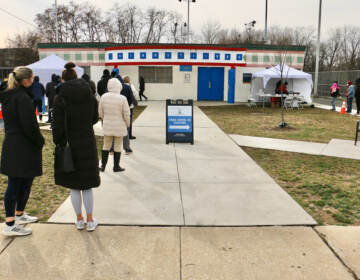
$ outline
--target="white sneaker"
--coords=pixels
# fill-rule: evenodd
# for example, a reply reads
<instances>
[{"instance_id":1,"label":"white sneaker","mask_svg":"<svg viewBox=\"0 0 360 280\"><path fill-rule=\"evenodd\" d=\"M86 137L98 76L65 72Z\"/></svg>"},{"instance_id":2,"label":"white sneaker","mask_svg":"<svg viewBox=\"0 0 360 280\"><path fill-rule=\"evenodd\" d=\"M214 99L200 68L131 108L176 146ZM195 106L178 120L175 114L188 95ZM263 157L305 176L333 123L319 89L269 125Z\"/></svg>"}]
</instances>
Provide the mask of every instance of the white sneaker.
<instances>
[{"instance_id":1,"label":"white sneaker","mask_svg":"<svg viewBox=\"0 0 360 280\"><path fill-rule=\"evenodd\" d=\"M94 218L93 217L93 222L87 222L87 231L94 231L98 225L98 221Z\"/></svg>"},{"instance_id":2,"label":"white sneaker","mask_svg":"<svg viewBox=\"0 0 360 280\"><path fill-rule=\"evenodd\" d=\"M75 222L77 230L78 229L79 230L83 230L85 228L85 224L83 220L80 220Z\"/></svg>"},{"instance_id":3,"label":"white sneaker","mask_svg":"<svg viewBox=\"0 0 360 280\"><path fill-rule=\"evenodd\" d=\"M9 226L5 224L1 233L2 235L7 236L23 236L28 235L32 233L32 229L30 228L25 228L15 223L13 226Z\"/></svg>"},{"instance_id":4,"label":"white sneaker","mask_svg":"<svg viewBox=\"0 0 360 280\"><path fill-rule=\"evenodd\" d=\"M38 221L38 218L33 216L30 216L24 213L23 215L19 216L15 216L15 222L20 225L23 224L33 223Z\"/></svg>"}]
</instances>

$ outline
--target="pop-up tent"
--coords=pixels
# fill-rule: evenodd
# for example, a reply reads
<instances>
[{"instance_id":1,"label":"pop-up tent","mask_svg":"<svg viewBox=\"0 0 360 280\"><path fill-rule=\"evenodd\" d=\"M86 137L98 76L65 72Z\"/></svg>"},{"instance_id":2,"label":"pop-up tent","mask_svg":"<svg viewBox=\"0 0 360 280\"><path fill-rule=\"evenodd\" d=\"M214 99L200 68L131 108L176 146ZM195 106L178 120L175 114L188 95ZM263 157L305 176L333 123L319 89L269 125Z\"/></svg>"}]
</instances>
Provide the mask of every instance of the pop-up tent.
<instances>
[{"instance_id":1,"label":"pop-up tent","mask_svg":"<svg viewBox=\"0 0 360 280\"><path fill-rule=\"evenodd\" d=\"M64 66L67 62L61 58L54 54L51 55L39 61L29 65L27 67L33 70L34 74L34 76L39 76L40 80L40 82L45 86L49 81L50 83L51 79L52 74L56 74L60 76L61 76L63 70L65 69ZM75 69L79 78L84 74L84 69L80 67L76 67Z\"/></svg>"},{"instance_id":2,"label":"pop-up tent","mask_svg":"<svg viewBox=\"0 0 360 280\"><path fill-rule=\"evenodd\" d=\"M274 94L275 92L276 83L280 80L282 71L282 77L283 81L287 81L288 85L287 87L288 91L299 92L301 97L308 103L312 103L311 94L313 86L312 75L298 70L297 70L286 65L276 65L276 66L254 73L252 77L251 88L251 98L257 100L259 94L265 93L269 93Z\"/></svg>"}]
</instances>

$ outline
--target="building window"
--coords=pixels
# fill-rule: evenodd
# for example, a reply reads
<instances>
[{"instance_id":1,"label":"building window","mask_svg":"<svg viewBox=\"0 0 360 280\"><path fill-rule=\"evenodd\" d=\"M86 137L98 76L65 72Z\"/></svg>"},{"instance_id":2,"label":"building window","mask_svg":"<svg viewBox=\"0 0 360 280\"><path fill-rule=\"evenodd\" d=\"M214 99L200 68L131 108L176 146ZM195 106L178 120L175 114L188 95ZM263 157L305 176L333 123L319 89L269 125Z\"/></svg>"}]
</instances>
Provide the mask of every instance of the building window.
<instances>
[{"instance_id":1,"label":"building window","mask_svg":"<svg viewBox=\"0 0 360 280\"><path fill-rule=\"evenodd\" d=\"M141 60L142 59L146 59L146 52L141 52L140 55Z\"/></svg>"},{"instance_id":2,"label":"building window","mask_svg":"<svg viewBox=\"0 0 360 280\"><path fill-rule=\"evenodd\" d=\"M252 77L252 73L243 73L243 83L251 83Z\"/></svg>"},{"instance_id":3,"label":"building window","mask_svg":"<svg viewBox=\"0 0 360 280\"><path fill-rule=\"evenodd\" d=\"M243 54L237 54L236 60L237 59L238 61L242 61L243 59Z\"/></svg>"},{"instance_id":4,"label":"building window","mask_svg":"<svg viewBox=\"0 0 360 280\"><path fill-rule=\"evenodd\" d=\"M270 61L270 57L267 55L263 57L263 61L269 63Z\"/></svg>"},{"instance_id":5,"label":"building window","mask_svg":"<svg viewBox=\"0 0 360 280\"><path fill-rule=\"evenodd\" d=\"M204 60L208 60L209 58L209 53L203 53L203 58Z\"/></svg>"},{"instance_id":6,"label":"building window","mask_svg":"<svg viewBox=\"0 0 360 280\"><path fill-rule=\"evenodd\" d=\"M64 60L69 61L70 59L70 54L64 54Z\"/></svg>"},{"instance_id":7,"label":"building window","mask_svg":"<svg viewBox=\"0 0 360 280\"><path fill-rule=\"evenodd\" d=\"M297 57L297 63L303 63L303 57Z\"/></svg>"},{"instance_id":8,"label":"building window","mask_svg":"<svg viewBox=\"0 0 360 280\"><path fill-rule=\"evenodd\" d=\"M152 55L153 60L154 59L158 59L159 57L159 52L153 52Z\"/></svg>"},{"instance_id":9,"label":"building window","mask_svg":"<svg viewBox=\"0 0 360 280\"><path fill-rule=\"evenodd\" d=\"M117 56L118 59L121 60L123 59L123 53L118 53Z\"/></svg>"},{"instance_id":10,"label":"building window","mask_svg":"<svg viewBox=\"0 0 360 280\"><path fill-rule=\"evenodd\" d=\"M215 53L214 57L216 61L217 60L220 60L220 54L219 53Z\"/></svg>"},{"instance_id":11,"label":"building window","mask_svg":"<svg viewBox=\"0 0 360 280\"><path fill-rule=\"evenodd\" d=\"M173 82L173 70L172 66L160 67L161 66L156 67L150 66L139 66L139 78L141 75L144 79L146 83L161 83L172 84Z\"/></svg>"},{"instance_id":12,"label":"building window","mask_svg":"<svg viewBox=\"0 0 360 280\"><path fill-rule=\"evenodd\" d=\"M45 54L40 54L40 59L43 59L47 57L47 55Z\"/></svg>"},{"instance_id":13,"label":"building window","mask_svg":"<svg viewBox=\"0 0 360 280\"><path fill-rule=\"evenodd\" d=\"M292 63L293 58L291 56L287 56L289 57L286 57L286 62L288 63Z\"/></svg>"},{"instance_id":14,"label":"building window","mask_svg":"<svg viewBox=\"0 0 360 280\"><path fill-rule=\"evenodd\" d=\"M184 59L184 52L178 52L178 59Z\"/></svg>"},{"instance_id":15,"label":"building window","mask_svg":"<svg viewBox=\"0 0 360 280\"><path fill-rule=\"evenodd\" d=\"M82 60L82 56L81 53L77 53L76 55L75 53L75 60L77 61L81 61ZM109 55L109 59L110 61L112 59L112 55L111 53L111 58L110 60L110 56Z\"/></svg>"},{"instance_id":16,"label":"building window","mask_svg":"<svg viewBox=\"0 0 360 280\"><path fill-rule=\"evenodd\" d=\"M108 54L108 59L111 60L113 60L113 54L111 53Z\"/></svg>"},{"instance_id":17,"label":"building window","mask_svg":"<svg viewBox=\"0 0 360 280\"><path fill-rule=\"evenodd\" d=\"M225 54L225 60L231 60L231 54Z\"/></svg>"},{"instance_id":18,"label":"building window","mask_svg":"<svg viewBox=\"0 0 360 280\"><path fill-rule=\"evenodd\" d=\"M105 53L100 53L99 56L99 61L105 61Z\"/></svg>"},{"instance_id":19,"label":"building window","mask_svg":"<svg viewBox=\"0 0 360 280\"><path fill-rule=\"evenodd\" d=\"M165 52L165 59L171 59L172 57L172 56L171 52Z\"/></svg>"},{"instance_id":20,"label":"building window","mask_svg":"<svg viewBox=\"0 0 360 280\"><path fill-rule=\"evenodd\" d=\"M276 63L280 63L281 59L280 56L275 56L275 61Z\"/></svg>"},{"instance_id":21,"label":"building window","mask_svg":"<svg viewBox=\"0 0 360 280\"><path fill-rule=\"evenodd\" d=\"M93 61L93 54L89 53L87 55L87 60L89 61Z\"/></svg>"},{"instance_id":22,"label":"building window","mask_svg":"<svg viewBox=\"0 0 360 280\"><path fill-rule=\"evenodd\" d=\"M258 56L257 55L253 55L252 58L252 62L258 62Z\"/></svg>"},{"instance_id":23,"label":"building window","mask_svg":"<svg viewBox=\"0 0 360 280\"><path fill-rule=\"evenodd\" d=\"M128 55L128 59L134 59L135 55L134 56L134 52L129 52Z\"/></svg>"},{"instance_id":24,"label":"building window","mask_svg":"<svg viewBox=\"0 0 360 280\"><path fill-rule=\"evenodd\" d=\"M193 52L190 53L190 58L193 59L197 59L197 53Z\"/></svg>"}]
</instances>

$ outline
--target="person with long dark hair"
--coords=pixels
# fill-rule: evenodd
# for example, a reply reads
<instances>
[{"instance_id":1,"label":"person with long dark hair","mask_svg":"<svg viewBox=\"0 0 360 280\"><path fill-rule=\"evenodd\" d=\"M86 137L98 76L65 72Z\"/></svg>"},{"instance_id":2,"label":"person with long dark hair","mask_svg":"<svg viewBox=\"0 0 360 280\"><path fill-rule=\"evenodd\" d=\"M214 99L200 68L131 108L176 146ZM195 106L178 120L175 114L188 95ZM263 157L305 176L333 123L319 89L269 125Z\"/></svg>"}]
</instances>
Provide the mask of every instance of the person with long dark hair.
<instances>
[{"instance_id":1,"label":"person with long dark hair","mask_svg":"<svg viewBox=\"0 0 360 280\"><path fill-rule=\"evenodd\" d=\"M71 201L77 217L75 224L78 230L84 229L85 224L81 209L83 200L87 216L87 231L94 231L99 222L93 216L93 193L92 189L100 185L99 167L98 156L93 126L98 120L98 111L96 98L92 93L89 85L85 80L76 78L75 64L70 62L65 65L65 69L62 74L63 83L58 87L58 93L55 98L53 106L53 140L55 144L64 147L68 141L71 150L75 171L71 172L65 172L55 164L55 184L71 189Z\"/></svg>"},{"instance_id":2,"label":"person with long dark hair","mask_svg":"<svg viewBox=\"0 0 360 280\"><path fill-rule=\"evenodd\" d=\"M360 77L356 80L355 85L356 83L355 90L355 95L356 103L357 111L357 115L359 115L360 111Z\"/></svg>"},{"instance_id":3,"label":"person with long dark hair","mask_svg":"<svg viewBox=\"0 0 360 280\"><path fill-rule=\"evenodd\" d=\"M2 110L4 121L5 135L2 147L1 162L1 173L8 176L8 186L5 193L4 202L6 215L4 228L1 233L6 236L17 236L28 235L32 233L31 228L25 228L19 225L36 222L38 218L27 215L24 211L29 198L34 177L42 175L42 149L45 142L43 137L40 132L33 105L28 93L29 89L33 82L34 76L31 69L23 66L15 68L9 76L8 83L8 89L0 92L0 100L2 104Z\"/></svg>"}]
</instances>

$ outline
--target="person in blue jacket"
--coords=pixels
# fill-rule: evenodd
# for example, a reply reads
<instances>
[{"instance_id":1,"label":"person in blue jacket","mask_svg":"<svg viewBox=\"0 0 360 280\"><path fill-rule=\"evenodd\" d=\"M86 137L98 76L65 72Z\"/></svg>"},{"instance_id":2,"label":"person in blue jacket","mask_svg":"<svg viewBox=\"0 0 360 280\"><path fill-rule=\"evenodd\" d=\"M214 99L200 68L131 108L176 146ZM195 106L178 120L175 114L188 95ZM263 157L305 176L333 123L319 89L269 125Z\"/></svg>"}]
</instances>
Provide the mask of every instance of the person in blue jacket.
<instances>
[{"instance_id":1,"label":"person in blue jacket","mask_svg":"<svg viewBox=\"0 0 360 280\"><path fill-rule=\"evenodd\" d=\"M42 120L43 104L43 96L44 96L46 92L44 87L43 84L40 83L40 80L38 76L36 76L35 75L33 84L31 86L31 90L33 97L33 103L35 111L37 108L38 112L40 121Z\"/></svg>"},{"instance_id":2,"label":"person in blue jacket","mask_svg":"<svg viewBox=\"0 0 360 280\"><path fill-rule=\"evenodd\" d=\"M351 113L352 111L352 107L353 99L355 96L355 88L353 84L352 85L352 81L348 81L348 82L347 86L348 84L347 97L347 113Z\"/></svg>"}]
</instances>

